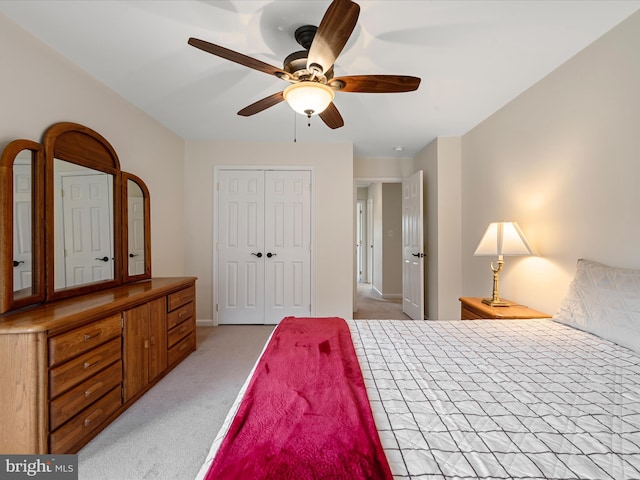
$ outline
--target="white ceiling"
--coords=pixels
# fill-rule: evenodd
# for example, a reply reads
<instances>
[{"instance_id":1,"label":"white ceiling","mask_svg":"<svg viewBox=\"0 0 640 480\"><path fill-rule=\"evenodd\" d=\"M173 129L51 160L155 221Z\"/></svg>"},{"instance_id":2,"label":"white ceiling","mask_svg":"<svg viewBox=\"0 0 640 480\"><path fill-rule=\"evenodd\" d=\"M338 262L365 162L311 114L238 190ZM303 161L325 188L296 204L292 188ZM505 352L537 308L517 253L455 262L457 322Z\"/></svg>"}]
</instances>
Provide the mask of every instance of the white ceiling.
<instances>
[{"instance_id":1,"label":"white ceiling","mask_svg":"<svg viewBox=\"0 0 640 480\"><path fill-rule=\"evenodd\" d=\"M356 156L377 157L411 157L436 137L462 135L638 9L640 0L460 1L379 1L361 0L359 23L335 65L335 76L370 74L396 74L422 77L422 82L417 92L394 94L337 93L335 103L344 118L345 126L333 131L315 116L307 128L307 120L282 103L249 118L236 115L240 109L289 85L274 77L210 55L186 44L190 36L220 45L279 67L287 55L302 48L293 40L294 29L305 24L318 25L330 2L326 0L266 1L228 0L149 0L139 1L105 0L1 0L0 11L184 139L322 142L353 141ZM405 151L394 151L395 146L403 146Z\"/></svg>"}]
</instances>

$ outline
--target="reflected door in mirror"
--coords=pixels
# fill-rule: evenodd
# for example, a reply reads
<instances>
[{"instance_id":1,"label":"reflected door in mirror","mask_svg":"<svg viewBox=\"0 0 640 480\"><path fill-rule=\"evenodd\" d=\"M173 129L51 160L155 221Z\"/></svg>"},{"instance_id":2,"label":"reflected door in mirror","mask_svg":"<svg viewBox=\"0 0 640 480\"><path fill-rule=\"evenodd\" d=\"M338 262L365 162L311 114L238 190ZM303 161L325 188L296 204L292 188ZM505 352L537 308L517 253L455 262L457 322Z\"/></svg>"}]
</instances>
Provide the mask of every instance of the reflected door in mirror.
<instances>
[{"instance_id":1,"label":"reflected door in mirror","mask_svg":"<svg viewBox=\"0 0 640 480\"><path fill-rule=\"evenodd\" d=\"M113 192L113 176L108 174L56 159L54 169L54 186L56 190L54 198L55 220L56 225L55 250L60 253L56 256L55 273L55 290L91 283L114 279Z\"/></svg>"},{"instance_id":2,"label":"reflected door in mirror","mask_svg":"<svg viewBox=\"0 0 640 480\"><path fill-rule=\"evenodd\" d=\"M13 167L13 289L15 295L32 295L32 257L33 253L32 226L32 152L28 150L23 150L16 156Z\"/></svg>"},{"instance_id":3,"label":"reflected door in mirror","mask_svg":"<svg viewBox=\"0 0 640 480\"><path fill-rule=\"evenodd\" d=\"M128 272L129 276L141 275L145 273L145 201L143 192L139 185L131 180L127 180L127 190L128 194L127 198L128 232Z\"/></svg>"}]
</instances>

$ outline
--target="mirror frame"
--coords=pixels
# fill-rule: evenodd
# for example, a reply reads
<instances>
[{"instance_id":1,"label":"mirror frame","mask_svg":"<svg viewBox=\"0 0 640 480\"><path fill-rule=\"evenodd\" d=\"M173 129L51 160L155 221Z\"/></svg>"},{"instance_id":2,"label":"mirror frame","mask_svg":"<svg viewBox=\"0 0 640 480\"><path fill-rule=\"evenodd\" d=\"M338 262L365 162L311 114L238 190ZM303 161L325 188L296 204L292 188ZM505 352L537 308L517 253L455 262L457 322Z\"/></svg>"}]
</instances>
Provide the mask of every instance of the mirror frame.
<instances>
[{"instance_id":1,"label":"mirror frame","mask_svg":"<svg viewBox=\"0 0 640 480\"><path fill-rule=\"evenodd\" d=\"M108 288L122 283L122 217L121 196L122 186L120 164L117 154L108 141L97 132L80 124L69 122L63 122L52 125L43 136L45 156L45 210L44 215L45 223L45 263L46 267L45 284L46 300L65 298ZM55 254L54 239L55 235L54 228L54 158L113 175L113 245L114 271L113 279L55 290L55 275L54 268Z\"/></svg>"},{"instance_id":2,"label":"mirror frame","mask_svg":"<svg viewBox=\"0 0 640 480\"><path fill-rule=\"evenodd\" d=\"M0 158L0 280L0 313L45 301L44 241L45 226L44 215L44 150L41 144L29 140L19 139L11 142L5 147ZM19 298L15 296L13 288L13 258L14 232L13 183L14 179L13 170L14 162L18 154L25 150L31 151L32 161L32 209L31 213L32 261L32 293Z\"/></svg>"},{"instance_id":3,"label":"mirror frame","mask_svg":"<svg viewBox=\"0 0 640 480\"><path fill-rule=\"evenodd\" d=\"M150 216L150 200L149 191L145 183L138 176L126 172L122 172L122 227L123 231L122 238L122 247L123 257L122 261L123 269L123 282L130 282L150 278L151 276L151 249ZM137 184L141 189L144 199L144 230L145 234L144 245L144 273L136 275L129 275L129 243L128 245L129 235L128 196L128 181L130 180Z\"/></svg>"}]
</instances>

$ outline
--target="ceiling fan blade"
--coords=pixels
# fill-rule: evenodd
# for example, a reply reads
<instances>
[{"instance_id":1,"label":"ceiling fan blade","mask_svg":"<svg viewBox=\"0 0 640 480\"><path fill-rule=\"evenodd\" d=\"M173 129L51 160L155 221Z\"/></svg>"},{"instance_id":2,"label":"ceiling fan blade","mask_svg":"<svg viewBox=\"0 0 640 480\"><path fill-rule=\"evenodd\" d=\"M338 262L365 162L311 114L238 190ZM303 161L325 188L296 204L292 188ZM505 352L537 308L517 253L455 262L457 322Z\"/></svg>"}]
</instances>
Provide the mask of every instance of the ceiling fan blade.
<instances>
[{"instance_id":1,"label":"ceiling fan blade","mask_svg":"<svg viewBox=\"0 0 640 480\"><path fill-rule=\"evenodd\" d=\"M262 111L285 100L284 99L283 92L279 92L264 98L244 108L238 112L238 115L245 116L250 116L258 113Z\"/></svg>"},{"instance_id":2,"label":"ceiling fan blade","mask_svg":"<svg viewBox=\"0 0 640 480\"><path fill-rule=\"evenodd\" d=\"M319 114L319 116L328 127L332 129L336 129L344 126L344 122L342 117L334 103L332 101L324 111Z\"/></svg>"},{"instance_id":3,"label":"ceiling fan blade","mask_svg":"<svg viewBox=\"0 0 640 480\"><path fill-rule=\"evenodd\" d=\"M188 44L193 46L206 52L247 67L269 74L274 75L280 78L288 78L290 75L281 69L256 59L221 46L217 45L198 39L192 37L188 39Z\"/></svg>"},{"instance_id":4,"label":"ceiling fan blade","mask_svg":"<svg viewBox=\"0 0 640 480\"><path fill-rule=\"evenodd\" d=\"M407 92L416 90L419 86L421 79L417 77L396 75L357 75L355 76L345 76L332 79L329 83L330 86L338 91L343 92L378 93L394 93Z\"/></svg>"},{"instance_id":5,"label":"ceiling fan blade","mask_svg":"<svg viewBox=\"0 0 640 480\"><path fill-rule=\"evenodd\" d=\"M329 70L346 44L354 29L358 19L360 9L359 5L349 0L334 0L327 10L316 32L308 54L307 69L311 71L315 71L319 70L323 73Z\"/></svg>"}]
</instances>

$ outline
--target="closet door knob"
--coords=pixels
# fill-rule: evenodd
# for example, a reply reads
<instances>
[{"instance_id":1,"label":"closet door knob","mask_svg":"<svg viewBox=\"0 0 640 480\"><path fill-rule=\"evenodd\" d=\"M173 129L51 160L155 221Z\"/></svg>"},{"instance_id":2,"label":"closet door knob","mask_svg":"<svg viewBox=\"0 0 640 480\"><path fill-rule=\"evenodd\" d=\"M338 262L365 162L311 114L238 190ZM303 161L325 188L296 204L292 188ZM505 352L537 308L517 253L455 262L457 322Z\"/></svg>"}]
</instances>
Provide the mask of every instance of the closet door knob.
<instances>
[{"instance_id":1,"label":"closet door knob","mask_svg":"<svg viewBox=\"0 0 640 480\"><path fill-rule=\"evenodd\" d=\"M269 258L270 258L277 255L277 254L269 252L266 256Z\"/></svg>"},{"instance_id":2,"label":"closet door knob","mask_svg":"<svg viewBox=\"0 0 640 480\"><path fill-rule=\"evenodd\" d=\"M263 257L262 256L262 253L260 252L256 253L251 253L251 255L253 255L259 258Z\"/></svg>"},{"instance_id":3,"label":"closet door knob","mask_svg":"<svg viewBox=\"0 0 640 480\"><path fill-rule=\"evenodd\" d=\"M100 261L105 262L106 262L110 259L106 256L102 257L98 257L94 259Z\"/></svg>"}]
</instances>

